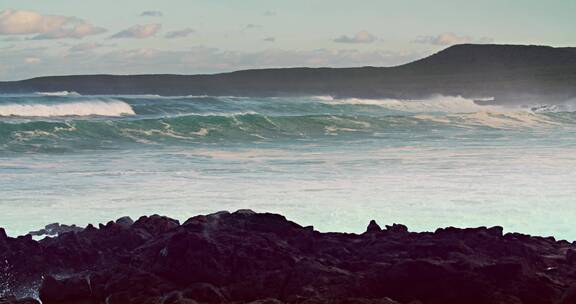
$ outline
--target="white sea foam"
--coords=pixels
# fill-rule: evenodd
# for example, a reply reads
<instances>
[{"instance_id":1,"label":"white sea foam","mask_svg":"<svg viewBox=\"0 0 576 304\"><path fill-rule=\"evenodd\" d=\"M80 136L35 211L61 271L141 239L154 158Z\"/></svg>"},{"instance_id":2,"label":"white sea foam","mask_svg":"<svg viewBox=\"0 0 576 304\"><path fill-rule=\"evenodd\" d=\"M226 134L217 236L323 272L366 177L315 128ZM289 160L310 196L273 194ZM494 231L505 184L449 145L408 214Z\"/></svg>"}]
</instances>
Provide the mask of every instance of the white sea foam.
<instances>
[{"instance_id":1,"label":"white sea foam","mask_svg":"<svg viewBox=\"0 0 576 304\"><path fill-rule=\"evenodd\" d=\"M214 116L219 117L223 117L234 118L239 116L254 115L258 115L259 113L255 111L237 111L233 112L215 112L193 113L185 113L176 115L172 115L172 117L192 117L196 116L201 117L210 117Z\"/></svg>"},{"instance_id":2,"label":"white sea foam","mask_svg":"<svg viewBox=\"0 0 576 304\"><path fill-rule=\"evenodd\" d=\"M201 129L195 132L189 132L192 134L199 136L205 136L209 134L210 130L206 128L201 128Z\"/></svg>"},{"instance_id":3,"label":"white sea foam","mask_svg":"<svg viewBox=\"0 0 576 304\"><path fill-rule=\"evenodd\" d=\"M127 115L135 115L134 111L130 105L124 102L116 100L104 101L99 101L70 102L66 103L42 104L35 103L31 104L22 103L0 104L0 116L9 117L9 116L22 117L53 117L76 116L110 116L115 117Z\"/></svg>"},{"instance_id":4,"label":"white sea foam","mask_svg":"<svg viewBox=\"0 0 576 304\"><path fill-rule=\"evenodd\" d=\"M338 104L359 105L378 106L393 110L416 113L440 112L445 113L471 113L485 111L503 112L511 110L502 106L492 105L480 105L474 102L474 100L458 96L436 96L431 98L422 100L410 100L388 99L360 99L356 98L342 99L318 99L329 104Z\"/></svg>"},{"instance_id":5,"label":"white sea foam","mask_svg":"<svg viewBox=\"0 0 576 304\"><path fill-rule=\"evenodd\" d=\"M576 100L570 100L562 104L541 104L530 107L529 111L533 112L534 113L549 113L572 112L576 112Z\"/></svg>"},{"instance_id":6,"label":"white sea foam","mask_svg":"<svg viewBox=\"0 0 576 304\"><path fill-rule=\"evenodd\" d=\"M322 100L323 103L334 104L377 106L392 110L417 114L414 118L463 127L486 126L496 128L508 128L552 126L560 124L549 117L537 114L552 112L571 112L575 109L570 101L557 105L543 105L530 107L477 104L474 100L458 96L439 96L418 100L376 99L359 99L355 98L327 100ZM493 98L483 98L482 101L489 101Z\"/></svg>"},{"instance_id":7,"label":"white sea foam","mask_svg":"<svg viewBox=\"0 0 576 304\"><path fill-rule=\"evenodd\" d=\"M38 92L34 93L37 95L46 96L80 96L82 95L78 93L73 91L57 91L55 92Z\"/></svg>"},{"instance_id":8,"label":"white sea foam","mask_svg":"<svg viewBox=\"0 0 576 304\"><path fill-rule=\"evenodd\" d=\"M527 111L492 112L490 111L479 111L472 113L459 113L444 115L442 116L426 114L416 115L415 118L440 123L462 127L466 127L483 126L495 128L505 129L529 127L548 127L560 125L561 124L546 117Z\"/></svg>"},{"instance_id":9,"label":"white sea foam","mask_svg":"<svg viewBox=\"0 0 576 304\"><path fill-rule=\"evenodd\" d=\"M324 96L313 96L313 99L315 99L323 101L332 101L335 99L331 96L328 95Z\"/></svg>"}]
</instances>

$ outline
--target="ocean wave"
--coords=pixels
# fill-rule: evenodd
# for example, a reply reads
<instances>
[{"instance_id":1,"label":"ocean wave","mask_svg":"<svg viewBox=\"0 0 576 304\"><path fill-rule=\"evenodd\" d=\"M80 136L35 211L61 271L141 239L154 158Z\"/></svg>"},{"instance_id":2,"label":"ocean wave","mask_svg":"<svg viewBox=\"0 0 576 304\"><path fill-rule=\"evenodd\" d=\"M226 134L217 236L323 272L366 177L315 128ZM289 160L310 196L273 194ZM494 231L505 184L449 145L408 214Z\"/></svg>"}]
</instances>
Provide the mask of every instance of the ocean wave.
<instances>
[{"instance_id":1,"label":"ocean wave","mask_svg":"<svg viewBox=\"0 0 576 304\"><path fill-rule=\"evenodd\" d=\"M82 95L74 91L56 91L54 92L36 92L35 95L46 96L80 96Z\"/></svg>"},{"instance_id":2,"label":"ocean wave","mask_svg":"<svg viewBox=\"0 0 576 304\"><path fill-rule=\"evenodd\" d=\"M334 97L329 95L322 95L320 96L312 96L312 99L314 99L322 101L333 101L334 99Z\"/></svg>"},{"instance_id":3,"label":"ocean wave","mask_svg":"<svg viewBox=\"0 0 576 304\"><path fill-rule=\"evenodd\" d=\"M525 111L495 112L487 111L481 111L470 113L456 113L439 116L438 115L420 114L413 117L424 121L428 121L455 127L471 128L476 127L487 127L495 129L511 129L534 128L547 128L562 125L562 122L556 121L554 117Z\"/></svg>"},{"instance_id":4,"label":"ocean wave","mask_svg":"<svg viewBox=\"0 0 576 304\"><path fill-rule=\"evenodd\" d=\"M392 110L405 112L416 113L438 112L441 113L469 113L489 111L498 112L507 112L511 110L503 106L491 105L479 105L472 99L465 98L460 96L436 96L428 99L418 100L384 99L360 99L356 98L338 99L319 99L329 104L346 105L373 106L377 106Z\"/></svg>"},{"instance_id":5,"label":"ocean wave","mask_svg":"<svg viewBox=\"0 0 576 304\"><path fill-rule=\"evenodd\" d=\"M543 104L532 106L528 109L532 112L535 113L555 113L572 112L576 112L576 102L572 101L574 102L568 102L561 104Z\"/></svg>"},{"instance_id":6,"label":"ocean wave","mask_svg":"<svg viewBox=\"0 0 576 304\"><path fill-rule=\"evenodd\" d=\"M105 101L97 100L85 101L58 103L16 103L0 104L0 116L5 117L56 117L79 116L102 116L115 117L131 115L136 115L131 106L125 102L116 100L109 100Z\"/></svg>"},{"instance_id":7,"label":"ocean wave","mask_svg":"<svg viewBox=\"0 0 576 304\"><path fill-rule=\"evenodd\" d=\"M493 130L560 129L572 130L576 125L576 112L562 112L567 109L549 106L536 108L525 106L508 107L476 104L473 100L460 97L438 96L430 99L407 101L400 100L342 99L315 96L272 99L268 98L251 99L241 102L224 97L201 100L184 100L176 98L108 97L50 97L28 96L3 96L0 101L0 154L5 151L30 152L75 151L81 149L101 149L116 148L126 144L149 145L188 145L278 142L291 141L309 141L313 142L349 140L396 140L400 138L436 138L461 133L472 134L471 130L481 130L479 134Z\"/></svg>"},{"instance_id":8,"label":"ocean wave","mask_svg":"<svg viewBox=\"0 0 576 304\"><path fill-rule=\"evenodd\" d=\"M212 113L208 115L191 115L174 117L141 119L79 120L48 121L30 120L0 122L0 150L21 151L37 151L41 148L50 151L54 149L67 150L103 148L132 143L150 145L171 143L194 144L200 143L247 142L286 139L311 139L318 138L338 132L338 134L363 132L372 133L372 122L376 128L383 129L373 118L364 118L370 122L359 122L357 117L322 115L288 116L278 117L249 113L226 113L220 114ZM389 124L384 121L379 124Z\"/></svg>"}]
</instances>

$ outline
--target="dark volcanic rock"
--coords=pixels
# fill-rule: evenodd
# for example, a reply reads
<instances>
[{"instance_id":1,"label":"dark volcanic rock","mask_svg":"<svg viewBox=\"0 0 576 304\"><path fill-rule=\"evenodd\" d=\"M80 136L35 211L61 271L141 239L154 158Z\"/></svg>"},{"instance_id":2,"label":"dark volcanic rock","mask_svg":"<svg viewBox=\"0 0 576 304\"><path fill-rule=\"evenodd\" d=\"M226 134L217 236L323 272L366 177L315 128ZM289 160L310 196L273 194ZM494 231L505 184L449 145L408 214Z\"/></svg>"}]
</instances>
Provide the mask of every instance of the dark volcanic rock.
<instances>
[{"instance_id":1,"label":"dark volcanic rock","mask_svg":"<svg viewBox=\"0 0 576 304\"><path fill-rule=\"evenodd\" d=\"M29 232L30 235L37 236L54 236L65 233L70 232L78 232L83 230L82 228L78 227L75 225L68 225L56 223L46 225L45 228L41 229L37 231L33 231Z\"/></svg>"},{"instance_id":2,"label":"dark volcanic rock","mask_svg":"<svg viewBox=\"0 0 576 304\"><path fill-rule=\"evenodd\" d=\"M116 220L116 224L117 224L123 227L128 228L134 224L134 222L130 217L126 216L124 217L122 217Z\"/></svg>"},{"instance_id":3,"label":"dark volcanic rock","mask_svg":"<svg viewBox=\"0 0 576 304\"><path fill-rule=\"evenodd\" d=\"M241 210L233 213L223 212L192 217L181 225L175 220L157 215L142 217L135 222L125 218L96 227L90 225L81 231L66 232L56 237L34 242L30 236L10 238L0 228L0 261L6 261L3 270L12 287L29 286L41 281L40 296L44 304L59 303L129 304L208 303L359 303L402 304L486 303L537 304L575 303L576 293L576 249L568 242L514 233L503 234L501 227L460 229L451 227L420 233L409 232L406 226L395 224L382 229L372 220L364 234L320 233L309 227L303 227L279 215ZM36 303L18 302L12 298L4 303Z\"/></svg>"},{"instance_id":4,"label":"dark volcanic rock","mask_svg":"<svg viewBox=\"0 0 576 304\"><path fill-rule=\"evenodd\" d=\"M376 223L377 222L373 220L372 219L367 227L366 233L380 232L382 230L380 226Z\"/></svg>"},{"instance_id":5,"label":"dark volcanic rock","mask_svg":"<svg viewBox=\"0 0 576 304\"><path fill-rule=\"evenodd\" d=\"M91 297L91 289L90 284L87 278L79 276L61 280L58 280L51 276L46 276L43 281L43 283L39 291L40 298L43 303L59 303L86 299Z\"/></svg>"},{"instance_id":6,"label":"dark volcanic rock","mask_svg":"<svg viewBox=\"0 0 576 304\"><path fill-rule=\"evenodd\" d=\"M37 300L30 298L17 299L16 297L11 296L9 297L0 297L0 304L40 304Z\"/></svg>"}]
</instances>

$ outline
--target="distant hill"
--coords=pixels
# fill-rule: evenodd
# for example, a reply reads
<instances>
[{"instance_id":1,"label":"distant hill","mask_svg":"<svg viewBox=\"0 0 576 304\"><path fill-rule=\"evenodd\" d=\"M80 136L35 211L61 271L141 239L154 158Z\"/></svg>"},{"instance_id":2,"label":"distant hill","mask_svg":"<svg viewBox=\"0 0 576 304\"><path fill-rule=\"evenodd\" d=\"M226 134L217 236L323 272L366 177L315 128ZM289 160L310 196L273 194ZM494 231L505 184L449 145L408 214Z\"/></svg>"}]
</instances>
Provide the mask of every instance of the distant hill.
<instances>
[{"instance_id":1,"label":"distant hill","mask_svg":"<svg viewBox=\"0 0 576 304\"><path fill-rule=\"evenodd\" d=\"M459 95L475 98L494 97L501 102L518 102L529 99L552 101L561 101L576 97L576 48L557 48L545 46L505 45L484 45L464 44L452 46L433 55L404 65L393 67L321 68L291 68L248 70L212 75L86 75L41 77L20 81L0 82L0 93L20 93L44 91L75 91L81 94L148 94L171 95L219 95L252 96L318 95L330 95L338 97L379 98L420 98L436 94Z\"/></svg>"}]
</instances>

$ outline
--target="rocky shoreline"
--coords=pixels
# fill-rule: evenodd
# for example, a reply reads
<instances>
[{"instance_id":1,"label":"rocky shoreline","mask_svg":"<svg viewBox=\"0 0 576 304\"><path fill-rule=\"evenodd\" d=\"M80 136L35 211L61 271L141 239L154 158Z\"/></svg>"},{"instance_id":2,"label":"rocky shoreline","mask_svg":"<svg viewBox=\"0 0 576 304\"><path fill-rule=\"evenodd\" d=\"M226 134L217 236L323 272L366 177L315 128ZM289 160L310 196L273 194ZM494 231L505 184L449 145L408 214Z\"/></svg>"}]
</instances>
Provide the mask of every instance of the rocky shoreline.
<instances>
[{"instance_id":1,"label":"rocky shoreline","mask_svg":"<svg viewBox=\"0 0 576 304\"><path fill-rule=\"evenodd\" d=\"M134 222L127 217L96 227L90 225L83 229L69 229L55 237L36 241L29 235L11 238L0 227L0 304L31 304L40 302L27 296L38 294L44 304L60 303L75 304L137 304L251 303L255 304L298 303L306 304L325 303L423 304L464 303L560 304L576 303L576 245L549 237L537 237L514 233L503 234L502 227L460 229L450 227L422 233L409 232L405 226L396 224L382 228L372 220L364 234L322 233L287 220L281 215L240 210L234 213L224 212L193 217L181 224L176 220L156 215L141 218Z\"/></svg>"}]
</instances>

